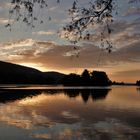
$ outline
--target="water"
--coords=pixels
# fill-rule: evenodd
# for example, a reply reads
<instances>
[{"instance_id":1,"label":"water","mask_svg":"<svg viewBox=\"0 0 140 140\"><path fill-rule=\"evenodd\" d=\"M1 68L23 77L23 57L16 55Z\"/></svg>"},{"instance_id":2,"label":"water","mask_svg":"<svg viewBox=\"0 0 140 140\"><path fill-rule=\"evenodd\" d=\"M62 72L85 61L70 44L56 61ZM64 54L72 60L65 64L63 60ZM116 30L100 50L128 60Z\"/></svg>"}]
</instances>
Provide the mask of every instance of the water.
<instances>
[{"instance_id":1,"label":"water","mask_svg":"<svg viewBox=\"0 0 140 140\"><path fill-rule=\"evenodd\" d=\"M23 86L19 87L15 86L8 89L5 85L4 88L0 90L0 140L140 140L140 88L133 86L129 87L125 86L119 86L107 88L92 88L84 89L82 86L78 89L74 88L67 88L63 89L59 87L27 87Z\"/></svg>"}]
</instances>

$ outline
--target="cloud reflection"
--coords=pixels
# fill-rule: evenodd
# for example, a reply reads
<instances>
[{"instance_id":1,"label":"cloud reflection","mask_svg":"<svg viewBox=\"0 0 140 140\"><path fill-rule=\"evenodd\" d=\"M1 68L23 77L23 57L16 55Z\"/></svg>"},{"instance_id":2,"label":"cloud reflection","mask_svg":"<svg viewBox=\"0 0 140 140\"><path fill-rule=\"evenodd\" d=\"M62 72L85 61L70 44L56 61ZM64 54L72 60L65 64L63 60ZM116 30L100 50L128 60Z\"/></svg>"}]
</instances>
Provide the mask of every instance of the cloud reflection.
<instances>
[{"instance_id":1,"label":"cloud reflection","mask_svg":"<svg viewBox=\"0 0 140 140\"><path fill-rule=\"evenodd\" d=\"M31 94L31 96L29 91L29 96L22 96L22 99L19 95L25 93L25 91L23 92L18 91L17 98L15 98L9 102L9 97L7 102L0 102L0 122L4 122L6 124L30 131L33 131L31 135L32 138L49 139L56 139L61 140L66 139L75 139L79 138L80 140L85 139L89 140L94 137L96 139L101 138L99 139L105 138L108 140L109 137L114 138L119 138L121 139L126 138L126 133L127 131L127 136L131 137L130 139L134 138L135 133L138 137L138 123L137 121L139 117L139 95L134 87L130 87L122 92L122 88L114 87L108 95L106 90L83 90L85 91L77 90L51 90L39 92L35 94ZM133 115L131 114L133 110ZM105 94L101 92L107 93Z\"/></svg>"}]
</instances>

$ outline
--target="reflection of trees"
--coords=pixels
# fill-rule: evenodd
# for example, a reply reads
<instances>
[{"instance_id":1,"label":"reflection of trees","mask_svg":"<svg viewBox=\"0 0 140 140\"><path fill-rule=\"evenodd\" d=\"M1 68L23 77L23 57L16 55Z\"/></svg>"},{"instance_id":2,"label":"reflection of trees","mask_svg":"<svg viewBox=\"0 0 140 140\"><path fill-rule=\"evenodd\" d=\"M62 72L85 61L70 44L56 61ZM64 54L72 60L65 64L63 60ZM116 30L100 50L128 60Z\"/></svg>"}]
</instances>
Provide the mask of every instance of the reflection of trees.
<instances>
[{"instance_id":1,"label":"reflection of trees","mask_svg":"<svg viewBox=\"0 0 140 140\"><path fill-rule=\"evenodd\" d=\"M62 93L62 90L53 89L45 90L36 90L38 89L32 90L23 90L25 89L21 90L17 90L19 89L14 90L14 89L7 90L3 89L5 90L0 90L0 103L12 102L14 101L23 99L27 97L31 97L36 96L42 93L52 95L60 93Z\"/></svg>"},{"instance_id":2,"label":"reflection of trees","mask_svg":"<svg viewBox=\"0 0 140 140\"><path fill-rule=\"evenodd\" d=\"M107 95L109 91L109 89L63 89L65 90L59 89L49 89L47 90L1 90L0 93L0 103L12 102L16 100L20 100L25 98L28 97L36 96L42 93L47 95L51 95L53 96L57 94L64 94L70 98L76 98L77 96L81 96L83 100L85 103L88 102L89 98L92 98L93 101L101 99L105 99L105 98Z\"/></svg>"},{"instance_id":3,"label":"reflection of trees","mask_svg":"<svg viewBox=\"0 0 140 140\"><path fill-rule=\"evenodd\" d=\"M137 92L140 93L140 87L137 87Z\"/></svg>"},{"instance_id":4,"label":"reflection of trees","mask_svg":"<svg viewBox=\"0 0 140 140\"><path fill-rule=\"evenodd\" d=\"M42 93L41 92L40 90L3 90L1 91L0 92L0 103L12 102L16 100L25 99L23 98L35 96Z\"/></svg>"},{"instance_id":5,"label":"reflection of trees","mask_svg":"<svg viewBox=\"0 0 140 140\"><path fill-rule=\"evenodd\" d=\"M93 101L100 99L101 101L101 99L105 99L107 95L111 89L95 89L91 91L91 96Z\"/></svg>"},{"instance_id":6,"label":"reflection of trees","mask_svg":"<svg viewBox=\"0 0 140 140\"><path fill-rule=\"evenodd\" d=\"M71 98L75 98L75 97L79 96L79 89L64 89L64 94Z\"/></svg>"},{"instance_id":7,"label":"reflection of trees","mask_svg":"<svg viewBox=\"0 0 140 140\"><path fill-rule=\"evenodd\" d=\"M74 98L78 96L81 96L83 100L85 103L88 102L89 98L91 97L93 101L100 100L101 99L105 99L107 95L110 90L111 89L68 89L64 91L66 93L64 94L71 98L72 96Z\"/></svg>"},{"instance_id":8,"label":"reflection of trees","mask_svg":"<svg viewBox=\"0 0 140 140\"><path fill-rule=\"evenodd\" d=\"M88 100L90 95L90 90L84 89L79 92L81 92L81 96L83 100L85 103L89 101Z\"/></svg>"}]
</instances>

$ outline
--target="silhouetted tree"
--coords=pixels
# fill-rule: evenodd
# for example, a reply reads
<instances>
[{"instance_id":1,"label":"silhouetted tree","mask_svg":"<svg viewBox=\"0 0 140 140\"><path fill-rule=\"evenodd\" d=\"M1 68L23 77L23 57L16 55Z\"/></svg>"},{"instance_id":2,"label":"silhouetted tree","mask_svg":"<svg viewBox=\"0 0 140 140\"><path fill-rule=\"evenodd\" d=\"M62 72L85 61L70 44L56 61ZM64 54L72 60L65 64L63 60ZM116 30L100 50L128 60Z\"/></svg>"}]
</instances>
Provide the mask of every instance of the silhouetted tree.
<instances>
[{"instance_id":1,"label":"silhouetted tree","mask_svg":"<svg viewBox=\"0 0 140 140\"><path fill-rule=\"evenodd\" d=\"M90 86L91 82L91 79L89 71L86 69L85 69L81 75L81 82L83 86Z\"/></svg>"},{"instance_id":2,"label":"silhouetted tree","mask_svg":"<svg viewBox=\"0 0 140 140\"><path fill-rule=\"evenodd\" d=\"M86 68L81 75L82 76L75 74L70 74L65 76L62 80L62 84L65 86L107 86L111 85L111 82L108 77L106 73L105 72L95 71L92 72L90 76L88 69L87 71Z\"/></svg>"},{"instance_id":3,"label":"silhouetted tree","mask_svg":"<svg viewBox=\"0 0 140 140\"><path fill-rule=\"evenodd\" d=\"M112 85L125 85L125 83L123 82L118 82L114 81L113 80Z\"/></svg>"},{"instance_id":4,"label":"silhouetted tree","mask_svg":"<svg viewBox=\"0 0 140 140\"><path fill-rule=\"evenodd\" d=\"M140 86L140 81L139 79L136 83L136 85Z\"/></svg>"},{"instance_id":5,"label":"silhouetted tree","mask_svg":"<svg viewBox=\"0 0 140 140\"><path fill-rule=\"evenodd\" d=\"M104 72L98 71L94 71L90 74L93 75L91 77L92 85L95 86L107 86L111 84L111 82L108 77L106 73Z\"/></svg>"},{"instance_id":6,"label":"silhouetted tree","mask_svg":"<svg viewBox=\"0 0 140 140\"><path fill-rule=\"evenodd\" d=\"M81 79L79 75L75 74L71 73L73 74L70 74L64 77L62 81L62 84L65 86L78 86L79 84L80 82L81 84Z\"/></svg>"}]
</instances>

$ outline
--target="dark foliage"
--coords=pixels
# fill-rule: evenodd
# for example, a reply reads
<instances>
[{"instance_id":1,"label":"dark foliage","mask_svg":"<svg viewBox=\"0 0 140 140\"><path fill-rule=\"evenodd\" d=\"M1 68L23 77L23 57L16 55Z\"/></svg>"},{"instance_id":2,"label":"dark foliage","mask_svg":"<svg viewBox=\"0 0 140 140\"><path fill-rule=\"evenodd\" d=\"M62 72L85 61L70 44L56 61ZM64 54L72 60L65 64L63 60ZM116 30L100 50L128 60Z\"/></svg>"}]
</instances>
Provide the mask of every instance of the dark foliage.
<instances>
[{"instance_id":1,"label":"dark foliage","mask_svg":"<svg viewBox=\"0 0 140 140\"><path fill-rule=\"evenodd\" d=\"M81 82L81 78L80 75L74 74L71 74L67 75L63 78L62 83L64 86L79 86Z\"/></svg>"},{"instance_id":2,"label":"dark foliage","mask_svg":"<svg viewBox=\"0 0 140 140\"><path fill-rule=\"evenodd\" d=\"M136 85L140 86L140 81L139 79L136 83Z\"/></svg>"},{"instance_id":3,"label":"dark foliage","mask_svg":"<svg viewBox=\"0 0 140 140\"><path fill-rule=\"evenodd\" d=\"M65 76L62 83L64 84L62 85L69 86L107 86L111 85L111 82L108 77L106 73L104 72L98 71L94 71L90 74L88 70L84 70L81 76L79 75L74 74L70 74Z\"/></svg>"},{"instance_id":4,"label":"dark foliage","mask_svg":"<svg viewBox=\"0 0 140 140\"><path fill-rule=\"evenodd\" d=\"M71 21L64 26L62 30L61 32L60 30L60 36L65 38L69 40L70 42L75 43L76 43L81 40L90 40L91 36L96 32L94 25L102 25L104 26L103 31L102 29L100 33L101 39L101 47L105 49L110 53L112 50L112 43L110 39L110 36L113 30L110 26L111 24L114 20L114 13L118 14L117 13L116 9L117 5L117 0L89 0L89 3L83 7L79 6L79 4L78 0L74 0L71 8L69 10L68 8L68 13L71 19ZM14 22L22 21L24 23L33 28L35 27L35 24L38 20L40 24L44 23L43 19L41 19L35 14L36 8L37 7L42 10L48 8L48 0L11 0L11 7L12 7L9 11L10 16L9 21L9 23L4 27L10 28L10 31L14 19ZM129 0L128 3L140 2L139 1L139 0ZM56 0L57 4L58 3L62 2L60 0ZM49 22L50 21L52 17L48 17ZM15 16L15 18L12 17Z\"/></svg>"},{"instance_id":5,"label":"dark foliage","mask_svg":"<svg viewBox=\"0 0 140 140\"><path fill-rule=\"evenodd\" d=\"M125 85L125 83L123 82L118 82L114 81L113 80L112 85Z\"/></svg>"},{"instance_id":6,"label":"dark foliage","mask_svg":"<svg viewBox=\"0 0 140 140\"><path fill-rule=\"evenodd\" d=\"M110 25L111 22L113 22L113 18L112 13L115 6L115 1L113 0L97 0L93 1L91 0L89 3L89 5L84 7L80 7L78 4L78 1L74 1L71 9L69 9L69 14L71 18L71 22L68 24L63 28L64 32L64 36L69 40L75 43L80 40L89 40L93 30L94 30L94 25L98 24L102 24L106 25L106 27L108 34L111 34L112 30L109 25ZM104 31L101 33L102 39L103 42ZM107 39L106 42L109 45L111 45ZM109 49L112 49L109 47L108 45ZM91 27L93 28L88 28Z\"/></svg>"},{"instance_id":7,"label":"dark foliage","mask_svg":"<svg viewBox=\"0 0 140 140\"><path fill-rule=\"evenodd\" d=\"M111 81L110 80L105 72L98 71L94 71L90 74L93 75L91 77L92 85L94 86L98 85L99 86L106 86L111 85Z\"/></svg>"},{"instance_id":8,"label":"dark foliage","mask_svg":"<svg viewBox=\"0 0 140 140\"><path fill-rule=\"evenodd\" d=\"M91 79L89 71L86 69L85 69L81 75L81 82L83 86L90 86L91 84Z\"/></svg>"}]
</instances>

